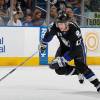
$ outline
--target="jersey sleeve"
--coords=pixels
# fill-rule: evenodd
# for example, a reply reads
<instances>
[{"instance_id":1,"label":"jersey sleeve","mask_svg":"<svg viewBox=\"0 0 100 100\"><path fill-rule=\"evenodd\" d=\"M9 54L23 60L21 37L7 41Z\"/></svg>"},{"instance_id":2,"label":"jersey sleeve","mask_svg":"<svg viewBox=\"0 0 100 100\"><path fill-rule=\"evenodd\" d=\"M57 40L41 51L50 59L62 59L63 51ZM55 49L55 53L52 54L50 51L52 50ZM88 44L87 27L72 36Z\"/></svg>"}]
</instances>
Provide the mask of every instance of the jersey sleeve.
<instances>
[{"instance_id":1,"label":"jersey sleeve","mask_svg":"<svg viewBox=\"0 0 100 100\"><path fill-rule=\"evenodd\" d=\"M46 33L45 34L44 38L41 40L44 42L50 42L56 33L57 32L56 29L56 25L54 23L52 26L48 28Z\"/></svg>"}]
</instances>

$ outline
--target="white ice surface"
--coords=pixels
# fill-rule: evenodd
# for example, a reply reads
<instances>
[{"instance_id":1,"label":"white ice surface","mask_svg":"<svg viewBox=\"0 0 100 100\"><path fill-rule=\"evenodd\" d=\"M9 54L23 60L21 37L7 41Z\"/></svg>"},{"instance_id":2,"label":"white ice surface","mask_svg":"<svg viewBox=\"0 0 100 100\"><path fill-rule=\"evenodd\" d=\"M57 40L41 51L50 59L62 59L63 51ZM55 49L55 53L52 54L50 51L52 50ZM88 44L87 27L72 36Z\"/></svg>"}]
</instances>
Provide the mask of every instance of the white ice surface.
<instances>
[{"instance_id":1,"label":"white ice surface","mask_svg":"<svg viewBox=\"0 0 100 100\"><path fill-rule=\"evenodd\" d=\"M49 66L44 66L40 67L23 67L19 68L13 73L7 77L7 78L0 82L0 100L100 100L100 94L96 91L95 87L86 80L85 81L85 82L82 86L78 81L78 80L77 76L62 76L58 75L52 70L47 67ZM0 68L0 78L12 69L7 67L5 68ZM97 77L100 79L100 67L91 67L91 69L95 72Z\"/></svg>"}]
</instances>

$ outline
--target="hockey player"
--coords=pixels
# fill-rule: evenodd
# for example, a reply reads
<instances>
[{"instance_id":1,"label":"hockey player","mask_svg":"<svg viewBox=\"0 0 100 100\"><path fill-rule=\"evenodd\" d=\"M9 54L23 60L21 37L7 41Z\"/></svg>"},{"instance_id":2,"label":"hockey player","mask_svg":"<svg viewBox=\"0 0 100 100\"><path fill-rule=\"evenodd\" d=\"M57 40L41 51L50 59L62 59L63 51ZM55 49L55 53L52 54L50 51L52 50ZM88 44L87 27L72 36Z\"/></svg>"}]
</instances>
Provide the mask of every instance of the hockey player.
<instances>
[{"instance_id":1,"label":"hockey player","mask_svg":"<svg viewBox=\"0 0 100 100\"><path fill-rule=\"evenodd\" d=\"M58 49L56 53L55 59L53 60L52 61L49 65L51 69L54 69L57 74L62 75L79 75L79 73L83 74L85 78L89 80L89 82L93 84L96 88L99 93L100 91L100 83L96 76L95 75L90 68L89 69L86 63L86 56L84 48L83 40L79 26L76 26L78 25L70 21L68 21L68 16L63 15L59 15L57 19L52 26L46 33L43 39L40 44L41 51L44 51L48 42L50 42L55 35L56 35L60 43L60 47ZM71 68L69 64L68 66L68 62L72 60L73 58L74 60L74 61L76 68L72 67Z\"/></svg>"}]
</instances>

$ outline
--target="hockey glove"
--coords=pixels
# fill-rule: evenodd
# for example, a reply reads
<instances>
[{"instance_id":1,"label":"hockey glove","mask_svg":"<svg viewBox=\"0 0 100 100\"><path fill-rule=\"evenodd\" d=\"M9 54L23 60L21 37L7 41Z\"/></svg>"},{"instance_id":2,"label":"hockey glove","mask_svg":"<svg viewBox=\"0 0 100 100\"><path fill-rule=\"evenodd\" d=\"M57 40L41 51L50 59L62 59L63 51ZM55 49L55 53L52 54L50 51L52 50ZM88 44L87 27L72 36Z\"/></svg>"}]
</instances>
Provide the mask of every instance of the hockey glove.
<instances>
[{"instance_id":1,"label":"hockey glove","mask_svg":"<svg viewBox=\"0 0 100 100\"><path fill-rule=\"evenodd\" d=\"M67 62L67 60L63 57L58 57L53 60L52 61L49 65L50 68L53 69L58 69L60 67L65 67Z\"/></svg>"},{"instance_id":2,"label":"hockey glove","mask_svg":"<svg viewBox=\"0 0 100 100\"><path fill-rule=\"evenodd\" d=\"M43 42L41 42L38 48L42 53L44 52L47 46L47 44Z\"/></svg>"}]
</instances>

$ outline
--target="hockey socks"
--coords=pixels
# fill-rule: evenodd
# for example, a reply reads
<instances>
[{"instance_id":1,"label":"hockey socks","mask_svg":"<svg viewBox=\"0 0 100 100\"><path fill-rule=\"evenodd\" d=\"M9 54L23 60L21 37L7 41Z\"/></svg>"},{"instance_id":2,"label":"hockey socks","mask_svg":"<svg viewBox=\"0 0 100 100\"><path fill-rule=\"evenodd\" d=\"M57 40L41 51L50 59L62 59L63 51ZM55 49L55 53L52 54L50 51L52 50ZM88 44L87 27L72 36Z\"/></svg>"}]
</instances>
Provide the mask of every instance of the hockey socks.
<instances>
[{"instance_id":1,"label":"hockey socks","mask_svg":"<svg viewBox=\"0 0 100 100\"><path fill-rule=\"evenodd\" d=\"M89 82L93 84L97 89L98 92L100 92L100 82L97 78L95 74L88 68L88 70L84 73L84 77L89 80Z\"/></svg>"}]
</instances>

